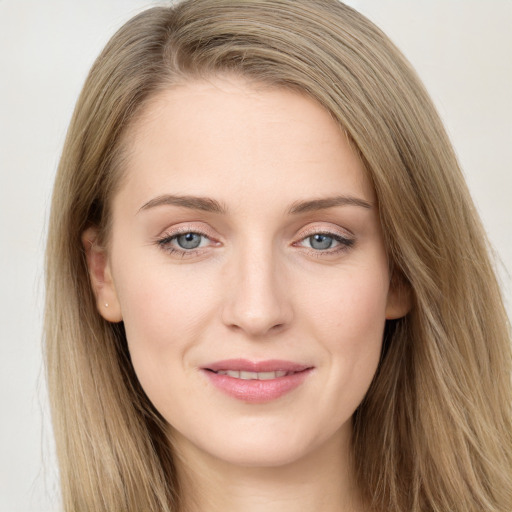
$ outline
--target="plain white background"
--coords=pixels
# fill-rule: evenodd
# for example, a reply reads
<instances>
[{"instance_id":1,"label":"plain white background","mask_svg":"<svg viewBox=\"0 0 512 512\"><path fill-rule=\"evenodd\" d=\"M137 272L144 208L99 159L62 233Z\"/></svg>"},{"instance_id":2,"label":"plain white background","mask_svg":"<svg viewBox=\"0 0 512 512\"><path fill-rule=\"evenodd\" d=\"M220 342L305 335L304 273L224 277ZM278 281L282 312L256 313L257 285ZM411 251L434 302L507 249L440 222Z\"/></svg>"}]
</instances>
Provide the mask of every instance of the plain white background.
<instances>
[{"instance_id":1,"label":"plain white background","mask_svg":"<svg viewBox=\"0 0 512 512\"><path fill-rule=\"evenodd\" d=\"M73 107L89 67L110 36L128 18L152 3L140 0L0 0L0 408L0 512L37 512L58 510L56 470L41 359L41 333L43 290L42 270L45 232L53 178ZM429 89L450 134L491 241L501 261L499 270L510 314L512 310L511 277L512 259L512 0L351 0L353 5L384 29L412 62Z\"/></svg>"}]
</instances>

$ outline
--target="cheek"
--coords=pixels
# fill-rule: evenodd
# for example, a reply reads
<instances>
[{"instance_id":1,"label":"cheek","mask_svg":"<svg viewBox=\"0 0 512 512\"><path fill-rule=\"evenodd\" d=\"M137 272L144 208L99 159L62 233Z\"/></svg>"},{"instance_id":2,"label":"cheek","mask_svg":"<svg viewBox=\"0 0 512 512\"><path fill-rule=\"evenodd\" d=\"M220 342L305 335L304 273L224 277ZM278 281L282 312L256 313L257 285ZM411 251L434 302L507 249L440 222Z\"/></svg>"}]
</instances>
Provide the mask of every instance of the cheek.
<instances>
[{"instance_id":1,"label":"cheek","mask_svg":"<svg viewBox=\"0 0 512 512\"><path fill-rule=\"evenodd\" d=\"M165 346L166 339L179 337L180 333L193 329L195 325L200 322L205 313L204 309L211 301L211 293L204 285L204 281L197 278L197 273L187 268L174 268L170 266L153 264L149 260L143 265L123 265L119 273L115 275L116 285L126 328L134 334L133 338L157 344L160 340ZM124 273L124 269L134 269L138 270Z\"/></svg>"},{"instance_id":2,"label":"cheek","mask_svg":"<svg viewBox=\"0 0 512 512\"><path fill-rule=\"evenodd\" d=\"M314 286L309 286L308 305L310 312L308 329L312 330L316 339L320 341L325 355L331 366L330 378L335 382L331 389L338 391L344 400L330 399L344 409L339 413L344 416L351 415L363 398L373 378L380 359L385 321L388 286L387 279L387 272L384 265L383 269L369 267L362 271L347 272L340 276L339 281L330 283L328 291Z\"/></svg>"},{"instance_id":3,"label":"cheek","mask_svg":"<svg viewBox=\"0 0 512 512\"><path fill-rule=\"evenodd\" d=\"M312 313L311 318L319 328L323 328L329 331L328 339L337 339L345 344L352 344L363 345L375 338L376 334L382 332L385 320L388 289L387 269L382 265L345 269L321 285L310 282L307 286L308 293L305 297L305 304Z\"/></svg>"},{"instance_id":4,"label":"cheek","mask_svg":"<svg viewBox=\"0 0 512 512\"><path fill-rule=\"evenodd\" d=\"M173 272L172 267L167 268L147 263L137 272L124 273L123 269L141 268L137 266L124 265L115 277L121 285L117 287L130 354L136 373L145 391L152 399L160 393L159 388L167 382L172 374L183 368L183 361L189 349L201 339L201 334L210 320L213 307L212 293L194 275L182 270Z\"/></svg>"}]
</instances>

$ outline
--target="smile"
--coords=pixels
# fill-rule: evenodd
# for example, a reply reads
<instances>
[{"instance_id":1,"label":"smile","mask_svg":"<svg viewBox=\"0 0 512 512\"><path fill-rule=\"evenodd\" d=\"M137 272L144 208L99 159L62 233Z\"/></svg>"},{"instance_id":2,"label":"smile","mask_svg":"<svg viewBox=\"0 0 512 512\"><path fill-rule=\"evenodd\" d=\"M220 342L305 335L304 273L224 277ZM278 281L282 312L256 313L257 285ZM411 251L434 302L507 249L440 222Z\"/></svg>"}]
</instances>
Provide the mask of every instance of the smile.
<instances>
[{"instance_id":1,"label":"smile","mask_svg":"<svg viewBox=\"0 0 512 512\"><path fill-rule=\"evenodd\" d=\"M299 387L313 371L313 367L287 361L273 360L256 362L240 359L215 362L201 369L203 373L214 387L229 396L248 403L264 403L277 399Z\"/></svg>"},{"instance_id":2,"label":"smile","mask_svg":"<svg viewBox=\"0 0 512 512\"><path fill-rule=\"evenodd\" d=\"M226 375L233 378L245 380L270 380L286 376L296 372L277 371L267 372L253 372L247 371L225 370L221 370L214 373L221 375Z\"/></svg>"}]
</instances>

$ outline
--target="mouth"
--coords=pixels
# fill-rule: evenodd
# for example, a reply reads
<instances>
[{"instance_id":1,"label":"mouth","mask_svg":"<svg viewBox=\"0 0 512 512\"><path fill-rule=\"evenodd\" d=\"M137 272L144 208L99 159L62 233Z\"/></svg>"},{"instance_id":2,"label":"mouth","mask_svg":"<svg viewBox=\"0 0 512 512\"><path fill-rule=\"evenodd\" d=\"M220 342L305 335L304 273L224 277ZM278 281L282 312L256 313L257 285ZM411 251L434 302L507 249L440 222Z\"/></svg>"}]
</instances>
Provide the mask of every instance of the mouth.
<instances>
[{"instance_id":1,"label":"mouth","mask_svg":"<svg viewBox=\"0 0 512 512\"><path fill-rule=\"evenodd\" d=\"M301 385L312 372L314 367L295 363L290 361L272 360L256 362L240 359L220 361L207 365L201 369L215 387L225 394L248 403L262 403L274 400L292 391Z\"/></svg>"},{"instance_id":2,"label":"mouth","mask_svg":"<svg viewBox=\"0 0 512 512\"><path fill-rule=\"evenodd\" d=\"M288 376L298 372L290 372L279 370L278 371L262 372L243 371L235 370L223 370L215 371L208 369L206 369L220 375L226 375L233 378L237 379L246 380L270 380L274 379Z\"/></svg>"}]
</instances>

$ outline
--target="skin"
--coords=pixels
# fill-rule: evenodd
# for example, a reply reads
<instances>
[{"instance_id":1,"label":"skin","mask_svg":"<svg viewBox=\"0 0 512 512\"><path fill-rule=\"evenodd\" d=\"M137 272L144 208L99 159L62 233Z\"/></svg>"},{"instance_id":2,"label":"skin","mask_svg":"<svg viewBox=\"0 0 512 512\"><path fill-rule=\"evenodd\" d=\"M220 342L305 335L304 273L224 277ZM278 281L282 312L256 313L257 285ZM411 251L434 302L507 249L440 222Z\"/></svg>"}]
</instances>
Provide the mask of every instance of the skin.
<instances>
[{"instance_id":1,"label":"skin","mask_svg":"<svg viewBox=\"0 0 512 512\"><path fill-rule=\"evenodd\" d=\"M130 150L123 182L112 203L113 223L107 247L98 246L94 227L84 233L83 239L100 313L110 322L124 321L133 365L146 394L169 424L169 438L174 448L186 510L305 511L361 510L350 464L351 417L366 393L378 365L385 319L402 317L410 307L403 295L390 288L388 264L374 193L360 161L343 132L326 111L314 101L295 92L248 83L238 78L216 77L206 81L192 81L158 93L126 136ZM254 405L232 397L214 388L200 369L209 362L239 357L254 361L282 359L314 367L300 387L273 401ZM193 204L160 204L164 194L212 198L224 211L206 211ZM301 212L289 213L297 203L340 196L353 198L346 204L312 204ZM193 250L180 248L177 234L200 233L200 246ZM327 250L311 237L316 233L329 234L332 245Z\"/></svg>"}]
</instances>

